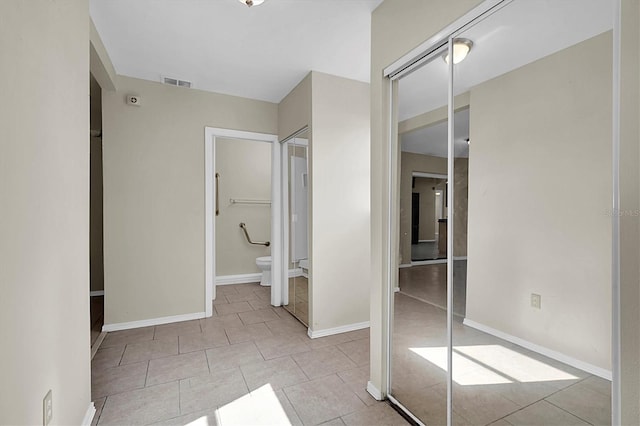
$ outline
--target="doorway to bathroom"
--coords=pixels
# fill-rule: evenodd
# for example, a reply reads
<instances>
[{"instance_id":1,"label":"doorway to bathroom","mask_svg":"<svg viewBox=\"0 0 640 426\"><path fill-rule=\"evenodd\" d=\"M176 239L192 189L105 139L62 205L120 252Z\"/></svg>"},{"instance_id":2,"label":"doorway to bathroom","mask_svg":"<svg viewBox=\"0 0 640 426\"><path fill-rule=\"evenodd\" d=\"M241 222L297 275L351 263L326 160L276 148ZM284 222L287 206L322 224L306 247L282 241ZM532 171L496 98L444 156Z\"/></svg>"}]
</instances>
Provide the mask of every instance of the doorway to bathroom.
<instances>
[{"instance_id":1,"label":"doorway to bathroom","mask_svg":"<svg viewBox=\"0 0 640 426\"><path fill-rule=\"evenodd\" d=\"M281 160L280 146L276 135L206 127L205 132L205 205L206 209L205 230L205 310L207 318L215 313L212 302L216 297L216 287L220 285L261 282L271 287L271 305L280 306L282 299L282 281L281 254L282 249L281 200Z\"/></svg>"}]
</instances>

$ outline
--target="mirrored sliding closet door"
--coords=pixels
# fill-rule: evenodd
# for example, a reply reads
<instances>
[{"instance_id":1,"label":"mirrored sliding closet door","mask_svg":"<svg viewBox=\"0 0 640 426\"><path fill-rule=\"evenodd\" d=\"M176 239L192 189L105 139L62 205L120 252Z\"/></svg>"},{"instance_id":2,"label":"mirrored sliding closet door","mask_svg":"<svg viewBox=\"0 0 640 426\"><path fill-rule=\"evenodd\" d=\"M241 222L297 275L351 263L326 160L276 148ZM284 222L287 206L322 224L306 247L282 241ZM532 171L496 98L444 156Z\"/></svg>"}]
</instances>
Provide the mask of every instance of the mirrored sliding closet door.
<instances>
[{"instance_id":1,"label":"mirrored sliding closet door","mask_svg":"<svg viewBox=\"0 0 640 426\"><path fill-rule=\"evenodd\" d=\"M473 21L460 25L421 63L392 82L397 99L393 107L397 122L398 188L397 200L398 280L392 292L393 306L390 321L390 396L421 424L434 425L538 424L543 425L611 425L612 317L612 227L609 212L612 201L613 2L608 0L506 1Z\"/></svg>"},{"instance_id":2,"label":"mirrored sliding closet door","mask_svg":"<svg viewBox=\"0 0 640 426\"><path fill-rule=\"evenodd\" d=\"M285 230L285 242L288 275L289 279L285 281L284 302L283 307L308 327L309 321L309 250L308 246L309 194L308 155L308 132L305 130L282 142L284 146L283 153L283 198L285 203L284 210L286 219Z\"/></svg>"}]
</instances>

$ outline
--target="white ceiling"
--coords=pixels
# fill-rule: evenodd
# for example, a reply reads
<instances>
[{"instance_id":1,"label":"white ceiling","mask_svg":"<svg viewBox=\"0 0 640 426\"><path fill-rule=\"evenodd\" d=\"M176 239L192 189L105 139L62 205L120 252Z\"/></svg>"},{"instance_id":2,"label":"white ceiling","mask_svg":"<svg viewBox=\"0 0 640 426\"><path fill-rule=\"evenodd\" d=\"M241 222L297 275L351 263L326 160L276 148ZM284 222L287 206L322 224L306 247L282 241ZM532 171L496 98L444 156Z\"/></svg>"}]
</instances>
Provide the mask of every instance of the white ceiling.
<instances>
[{"instance_id":1,"label":"white ceiling","mask_svg":"<svg viewBox=\"0 0 640 426\"><path fill-rule=\"evenodd\" d=\"M475 46L464 61L454 67L454 91L455 95L467 92L474 86L561 50L611 29L613 24L613 2L609 0L514 0L513 2L459 35L473 41ZM401 121L438 108L447 105L447 64L439 57L399 81L399 117ZM447 158L447 122L401 135L401 150ZM469 109L461 113L456 113L454 118L455 134L454 142L456 157L468 157L468 146L465 141L469 136Z\"/></svg>"},{"instance_id":2,"label":"white ceiling","mask_svg":"<svg viewBox=\"0 0 640 426\"><path fill-rule=\"evenodd\" d=\"M418 129L401 135L401 149L402 151L447 158L448 154L448 124L446 120L435 125ZM466 142L469 137L469 108L454 113L454 146L455 158L468 158L469 154L469 144Z\"/></svg>"},{"instance_id":3,"label":"white ceiling","mask_svg":"<svg viewBox=\"0 0 640 426\"><path fill-rule=\"evenodd\" d=\"M162 76L192 81L194 88L273 102L279 102L311 70L318 71L362 81L369 81L370 69L370 20L372 12L383 0L267 0L262 5L249 8L236 0L90 0L91 16L102 39L118 74L159 82Z\"/></svg>"}]
</instances>

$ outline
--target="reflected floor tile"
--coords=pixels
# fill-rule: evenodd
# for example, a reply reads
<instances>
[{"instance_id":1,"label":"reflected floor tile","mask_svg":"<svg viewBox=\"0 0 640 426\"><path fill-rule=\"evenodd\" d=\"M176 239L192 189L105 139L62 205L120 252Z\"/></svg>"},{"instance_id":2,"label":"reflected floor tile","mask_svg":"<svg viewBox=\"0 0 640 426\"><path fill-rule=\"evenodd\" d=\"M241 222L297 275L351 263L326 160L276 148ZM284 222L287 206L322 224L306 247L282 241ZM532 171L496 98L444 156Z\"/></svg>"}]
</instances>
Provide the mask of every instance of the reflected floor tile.
<instances>
[{"instance_id":1,"label":"reflected floor tile","mask_svg":"<svg viewBox=\"0 0 640 426\"><path fill-rule=\"evenodd\" d=\"M584 384L580 382L556 393L545 399L550 403L567 411L585 421L595 425L609 425L611 422L611 407L610 396L604 394L593 390L591 383Z\"/></svg>"},{"instance_id":2,"label":"reflected floor tile","mask_svg":"<svg viewBox=\"0 0 640 426\"><path fill-rule=\"evenodd\" d=\"M234 368L229 370L216 371L210 374L184 379L180 381L180 406L182 413L186 413L213 408L226 404L249 393L249 391L239 368Z\"/></svg>"},{"instance_id":3,"label":"reflected floor tile","mask_svg":"<svg viewBox=\"0 0 640 426\"><path fill-rule=\"evenodd\" d=\"M198 375L209 373L209 369L206 356L204 351L190 353L177 355L156 359L149 361L149 366L146 385L148 386L156 384L163 383Z\"/></svg>"},{"instance_id":4,"label":"reflected floor tile","mask_svg":"<svg viewBox=\"0 0 640 426\"><path fill-rule=\"evenodd\" d=\"M529 425L534 426L538 425L553 426L587 425L590 424L569 413L545 401L539 401L520 410L504 418L504 420L513 425Z\"/></svg>"},{"instance_id":5,"label":"reflected floor tile","mask_svg":"<svg viewBox=\"0 0 640 426\"><path fill-rule=\"evenodd\" d=\"M268 328L273 335L284 335L289 336L293 335L307 337L307 328L301 323L297 320L292 317L289 319L282 319L274 321L269 321L265 323Z\"/></svg>"},{"instance_id":6,"label":"reflected floor tile","mask_svg":"<svg viewBox=\"0 0 640 426\"><path fill-rule=\"evenodd\" d=\"M510 400L504 397L499 393L492 389L492 386L464 386L454 385L453 392L453 409L463 417L474 424L488 424L518 410L521 406ZM440 385L436 385L436 389L446 396L446 386Z\"/></svg>"},{"instance_id":7,"label":"reflected floor tile","mask_svg":"<svg viewBox=\"0 0 640 426\"><path fill-rule=\"evenodd\" d=\"M304 424L317 424L354 412L367 406L346 386L336 374L298 385L285 388L284 391Z\"/></svg>"},{"instance_id":8,"label":"reflected floor tile","mask_svg":"<svg viewBox=\"0 0 640 426\"><path fill-rule=\"evenodd\" d=\"M178 383L174 382L126 392L115 395L109 396L106 401L99 420L98 425L138 425L147 424L177 416L179 413L179 394Z\"/></svg>"},{"instance_id":9,"label":"reflected floor tile","mask_svg":"<svg viewBox=\"0 0 640 426\"><path fill-rule=\"evenodd\" d=\"M348 415L342 417L345 424L351 426L387 425L391 426L400 425L404 426L409 423L390 406L385 403L361 409Z\"/></svg>"}]
</instances>

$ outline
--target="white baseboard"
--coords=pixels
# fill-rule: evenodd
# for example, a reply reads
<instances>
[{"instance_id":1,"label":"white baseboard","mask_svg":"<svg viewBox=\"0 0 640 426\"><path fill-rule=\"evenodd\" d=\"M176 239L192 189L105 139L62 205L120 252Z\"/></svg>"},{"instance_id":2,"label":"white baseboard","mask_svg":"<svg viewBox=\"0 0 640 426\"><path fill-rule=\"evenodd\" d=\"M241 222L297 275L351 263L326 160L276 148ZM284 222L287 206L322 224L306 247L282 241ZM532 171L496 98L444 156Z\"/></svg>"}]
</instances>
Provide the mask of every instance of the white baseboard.
<instances>
[{"instance_id":1,"label":"white baseboard","mask_svg":"<svg viewBox=\"0 0 640 426\"><path fill-rule=\"evenodd\" d=\"M141 320L121 323L107 324L103 325L102 331L106 332L110 332L131 329L143 327L159 325L176 322L186 321L205 318L205 312L198 312L196 313L186 314Z\"/></svg>"},{"instance_id":2,"label":"white baseboard","mask_svg":"<svg viewBox=\"0 0 640 426\"><path fill-rule=\"evenodd\" d=\"M368 380L366 389L369 394L375 399L379 401L383 400L384 398L380 390L376 388L370 380L369 382Z\"/></svg>"},{"instance_id":3,"label":"white baseboard","mask_svg":"<svg viewBox=\"0 0 640 426\"><path fill-rule=\"evenodd\" d=\"M103 296L104 296L104 290L100 290L96 291L90 291L90 297Z\"/></svg>"},{"instance_id":4,"label":"white baseboard","mask_svg":"<svg viewBox=\"0 0 640 426\"><path fill-rule=\"evenodd\" d=\"M82 426L90 426L96 413L96 409L93 402L90 402L87 410L82 421Z\"/></svg>"},{"instance_id":5,"label":"white baseboard","mask_svg":"<svg viewBox=\"0 0 640 426\"><path fill-rule=\"evenodd\" d=\"M433 242L437 241L434 239L430 239L432 240L421 240L417 241L420 243L427 242Z\"/></svg>"},{"instance_id":6,"label":"white baseboard","mask_svg":"<svg viewBox=\"0 0 640 426\"><path fill-rule=\"evenodd\" d=\"M400 287L395 287L394 289L394 293L400 292Z\"/></svg>"},{"instance_id":7,"label":"white baseboard","mask_svg":"<svg viewBox=\"0 0 640 426\"><path fill-rule=\"evenodd\" d=\"M571 366L607 380L612 380L612 371L593 365L556 351L528 341L492 328L469 319L464 319L463 324L470 327L494 336L515 344L545 356L564 363Z\"/></svg>"},{"instance_id":8,"label":"white baseboard","mask_svg":"<svg viewBox=\"0 0 640 426\"><path fill-rule=\"evenodd\" d=\"M227 275L223 276L219 276L215 277L215 285L225 285L238 284L260 282L263 274L259 273L251 273L249 274Z\"/></svg>"},{"instance_id":9,"label":"white baseboard","mask_svg":"<svg viewBox=\"0 0 640 426\"><path fill-rule=\"evenodd\" d=\"M467 256L455 256L453 257L454 261L463 260L467 260Z\"/></svg>"},{"instance_id":10,"label":"white baseboard","mask_svg":"<svg viewBox=\"0 0 640 426\"><path fill-rule=\"evenodd\" d=\"M371 322L367 321L367 322L356 323L338 327L327 329L312 331L309 327L308 332L308 336L313 339L347 332L354 331L362 329L369 328Z\"/></svg>"},{"instance_id":11,"label":"white baseboard","mask_svg":"<svg viewBox=\"0 0 640 426\"><path fill-rule=\"evenodd\" d=\"M215 285L227 285L260 282L262 278L262 273L251 273L247 274L241 274L233 275L217 276L215 279ZM290 278L304 275L301 268L296 269L290 269L288 275Z\"/></svg>"},{"instance_id":12,"label":"white baseboard","mask_svg":"<svg viewBox=\"0 0 640 426\"><path fill-rule=\"evenodd\" d=\"M413 266L412 264L401 264L397 267L402 268L409 268Z\"/></svg>"}]
</instances>

